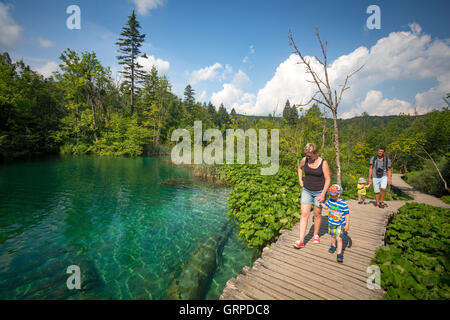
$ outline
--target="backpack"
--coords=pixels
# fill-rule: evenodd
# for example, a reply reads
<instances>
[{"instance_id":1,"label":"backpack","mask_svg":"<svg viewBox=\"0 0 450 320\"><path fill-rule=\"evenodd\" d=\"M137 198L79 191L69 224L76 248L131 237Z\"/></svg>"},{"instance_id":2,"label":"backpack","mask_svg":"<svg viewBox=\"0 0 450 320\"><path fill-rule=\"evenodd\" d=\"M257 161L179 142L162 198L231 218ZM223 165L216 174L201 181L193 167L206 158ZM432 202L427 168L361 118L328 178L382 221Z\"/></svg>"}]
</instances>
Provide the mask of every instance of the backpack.
<instances>
[{"instance_id":1,"label":"backpack","mask_svg":"<svg viewBox=\"0 0 450 320\"><path fill-rule=\"evenodd\" d=\"M384 155L383 160L383 167L378 167L378 161L376 161L376 160L378 156L375 156L371 158L371 163L372 161L373 165L375 172L377 178L379 178L383 177L385 167L387 170L387 159L386 155ZM376 165L376 170L375 168Z\"/></svg>"}]
</instances>

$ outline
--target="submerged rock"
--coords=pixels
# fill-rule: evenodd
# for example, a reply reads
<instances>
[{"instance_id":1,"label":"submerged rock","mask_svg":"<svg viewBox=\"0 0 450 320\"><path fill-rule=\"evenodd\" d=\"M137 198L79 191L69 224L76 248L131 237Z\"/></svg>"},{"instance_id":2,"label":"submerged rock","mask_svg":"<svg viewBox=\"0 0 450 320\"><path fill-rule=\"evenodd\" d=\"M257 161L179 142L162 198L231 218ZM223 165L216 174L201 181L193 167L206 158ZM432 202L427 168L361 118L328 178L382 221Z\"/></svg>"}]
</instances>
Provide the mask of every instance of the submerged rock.
<instances>
[{"instance_id":1,"label":"submerged rock","mask_svg":"<svg viewBox=\"0 0 450 320\"><path fill-rule=\"evenodd\" d=\"M189 259L185 264L183 269L180 275L177 279L173 280L168 289L166 299L173 300L195 300L204 299L209 282L215 271L225 243L233 229L230 224L226 223L215 236L207 237L200 240Z\"/></svg>"}]
</instances>

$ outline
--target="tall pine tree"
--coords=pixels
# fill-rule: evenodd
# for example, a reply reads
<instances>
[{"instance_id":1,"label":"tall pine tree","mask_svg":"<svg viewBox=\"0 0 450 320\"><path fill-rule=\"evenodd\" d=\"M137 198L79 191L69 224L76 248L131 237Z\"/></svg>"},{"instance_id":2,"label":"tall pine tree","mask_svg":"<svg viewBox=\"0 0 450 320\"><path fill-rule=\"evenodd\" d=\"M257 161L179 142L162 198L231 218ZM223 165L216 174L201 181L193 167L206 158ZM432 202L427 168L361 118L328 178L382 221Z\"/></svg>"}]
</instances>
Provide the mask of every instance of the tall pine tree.
<instances>
[{"instance_id":1,"label":"tall pine tree","mask_svg":"<svg viewBox=\"0 0 450 320\"><path fill-rule=\"evenodd\" d=\"M121 55L117 56L119 63L124 66L122 73L124 76L124 80L127 84L130 90L130 94L131 114L133 114L134 104L134 96L136 88L143 80L145 73L142 66L137 62L140 52L141 54L140 48L144 42L145 34L140 34L139 30L141 27L139 23L136 19L136 17L134 9L129 19L121 34L121 36L116 43L119 47L118 51ZM143 57L148 58L144 53Z\"/></svg>"}]
</instances>

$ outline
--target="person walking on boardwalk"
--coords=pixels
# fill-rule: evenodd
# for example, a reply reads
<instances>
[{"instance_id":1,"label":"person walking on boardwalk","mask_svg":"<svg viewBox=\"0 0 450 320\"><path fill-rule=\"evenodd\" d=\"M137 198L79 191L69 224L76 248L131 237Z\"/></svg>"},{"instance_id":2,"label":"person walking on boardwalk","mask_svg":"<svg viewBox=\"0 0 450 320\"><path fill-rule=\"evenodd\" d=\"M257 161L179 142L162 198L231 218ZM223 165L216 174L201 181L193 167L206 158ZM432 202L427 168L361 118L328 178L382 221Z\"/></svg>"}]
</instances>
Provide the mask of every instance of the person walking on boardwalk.
<instances>
[{"instance_id":1,"label":"person walking on boardwalk","mask_svg":"<svg viewBox=\"0 0 450 320\"><path fill-rule=\"evenodd\" d=\"M321 221L321 211L322 209L320 203L324 201L327 190L330 185L330 171L327 161L318 156L318 149L314 143L309 143L304 147L305 156L298 165L298 175L300 186L302 187L301 202L300 236L300 239L294 242L294 247L298 249L304 247L304 240L312 204L314 204L314 230L313 243L320 243L319 232ZM303 170L305 173L305 177L303 182Z\"/></svg>"},{"instance_id":2,"label":"person walking on boardwalk","mask_svg":"<svg viewBox=\"0 0 450 320\"><path fill-rule=\"evenodd\" d=\"M370 162L369 175L368 180L370 185L373 180L373 187L375 195L376 203L376 207L383 208L387 205L384 202L384 198L386 191L386 187L392 184L392 179L391 160L385 156L385 147L380 147L378 150L378 155L371 158Z\"/></svg>"},{"instance_id":3,"label":"person walking on boardwalk","mask_svg":"<svg viewBox=\"0 0 450 320\"><path fill-rule=\"evenodd\" d=\"M330 194L331 198L326 201L325 203L321 203L322 208L329 209L328 224L328 232L331 236L331 245L329 249L329 253L333 253L337 251L337 262L343 262L343 240L342 240L344 232L348 232L350 223L350 214L348 206L345 201L340 198L343 191L342 187L338 184L334 184L329 188L328 193Z\"/></svg>"},{"instance_id":4,"label":"person walking on boardwalk","mask_svg":"<svg viewBox=\"0 0 450 320\"><path fill-rule=\"evenodd\" d=\"M365 204L365 198L367 193L366 189L370 186L370 184L366 184L366 180L362 177L360 177L358 181L357 187L358 199L358 204Z\"/></svg>"}]
</instances>

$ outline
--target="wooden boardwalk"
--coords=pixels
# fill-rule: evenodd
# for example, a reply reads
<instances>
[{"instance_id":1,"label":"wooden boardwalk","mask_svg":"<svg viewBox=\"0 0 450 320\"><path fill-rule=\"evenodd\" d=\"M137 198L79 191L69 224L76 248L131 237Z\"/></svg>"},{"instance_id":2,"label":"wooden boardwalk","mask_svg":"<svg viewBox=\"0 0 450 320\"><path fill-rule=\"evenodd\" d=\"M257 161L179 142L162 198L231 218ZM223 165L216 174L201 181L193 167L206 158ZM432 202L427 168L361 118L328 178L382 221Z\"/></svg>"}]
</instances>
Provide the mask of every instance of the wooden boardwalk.
<instances>
[{"instance_id":1,"label":"wooden boardwalk","mask_svg":"<svg viewBox=\"0 0 450 320\"><path fill-rule=\"evenodd\" d=\"M426 194L416 189L405 182L402 178L402 174L392 174L392 184L398 189L412 197L414 202L424 203L429 205L446 208L450 208L450 205L447 204L440 199L434 196Z\"/></svg>"},{"instance_id":2,"label":"wooden boardwalk","mask_svg":"<svg viewBox=\"0 0 450 320\"><path fill-rule=\"evenodd\" d=\"M372 204L360 205L354 200L348 200L351 217L350 228L348 234L344 236L343 242L344 248L344 262L339 264L336 260L336 254L329 254L328 249L332 240L327 232L328 225L326 210L322 210L322 221L319 234L320 238L320 244L312 243L313 229L313 213L310 214L304 248L300 249L293 248L293 242L299 238L299 223L290 230L283 230L277 241L263 250L262 257L255 261L252 268L245 267L237 278L233 278L229 280L220 298L224 300L232 299L257 300L261 299L268 300L276 299L291 300L316 299L314 300L335 299L353 300L358 299L380 299L383 293L382 289L378 290L371 290L367 288L367 280L369 275L366 271L375 255L376 249L383 244L386 227L389 217L397 212L400 207L404 205L405 201L385 201L389 206L383 209L377 208Z\"/></svg>"}]
</instances>

